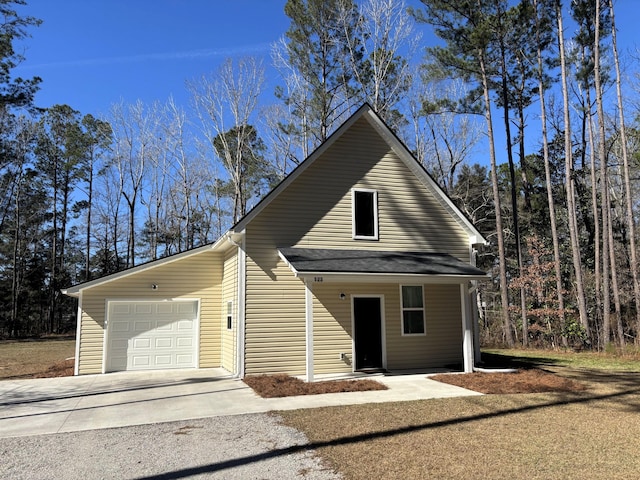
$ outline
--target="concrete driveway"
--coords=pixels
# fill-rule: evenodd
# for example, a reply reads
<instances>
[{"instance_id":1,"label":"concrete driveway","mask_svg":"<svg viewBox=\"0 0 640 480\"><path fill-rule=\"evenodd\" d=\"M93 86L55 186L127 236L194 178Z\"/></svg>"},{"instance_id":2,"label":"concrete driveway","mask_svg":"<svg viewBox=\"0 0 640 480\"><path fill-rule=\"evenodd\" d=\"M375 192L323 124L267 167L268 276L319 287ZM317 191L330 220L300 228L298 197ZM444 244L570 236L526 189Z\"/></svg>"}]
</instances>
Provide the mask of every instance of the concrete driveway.
<instances>
[{"instance_id":1,"label":"concrete driveway","mask_svg":"<svg viewBox=\"0 0 640 480\"><path fill-rule=\"evenodd\" d=\"M0 437L12 437L99 429L252 413L328 406L478 395L474 392L428 379L424 373L408 375L376 376L375 379L387 385L389 389L385 391L355 392L268 399L260 398L240 380L232 377L224 369L190 369L140 372L128 372L72 377L0 381Z\"/></svg>"}]
</instances>

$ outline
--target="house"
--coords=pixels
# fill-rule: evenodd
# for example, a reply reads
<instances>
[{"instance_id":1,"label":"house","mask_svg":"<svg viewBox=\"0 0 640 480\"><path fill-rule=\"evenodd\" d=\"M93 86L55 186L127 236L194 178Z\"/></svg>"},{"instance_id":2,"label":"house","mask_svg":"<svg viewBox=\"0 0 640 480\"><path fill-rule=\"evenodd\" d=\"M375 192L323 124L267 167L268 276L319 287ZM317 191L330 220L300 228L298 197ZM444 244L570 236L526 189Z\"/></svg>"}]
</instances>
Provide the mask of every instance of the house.
<instances>
[{"instance_id":1,"label":"house","mask_svg":"<svg viewBox=\"0 0 640 480\"><path fill-rule=\"evenodd\" d=\"M238 376L279 372L304 376L311 382L316 375L349 373L355 370L403 370L458 365L465 371L473 370L474 360L475 282L488 277L474 265L474 248L487 241L449 199L368 104L363 106L217 242L69 288L62 293L79 298L75 374L93 374L124 370L221 367Z\"/></svg>"}]
</instances>

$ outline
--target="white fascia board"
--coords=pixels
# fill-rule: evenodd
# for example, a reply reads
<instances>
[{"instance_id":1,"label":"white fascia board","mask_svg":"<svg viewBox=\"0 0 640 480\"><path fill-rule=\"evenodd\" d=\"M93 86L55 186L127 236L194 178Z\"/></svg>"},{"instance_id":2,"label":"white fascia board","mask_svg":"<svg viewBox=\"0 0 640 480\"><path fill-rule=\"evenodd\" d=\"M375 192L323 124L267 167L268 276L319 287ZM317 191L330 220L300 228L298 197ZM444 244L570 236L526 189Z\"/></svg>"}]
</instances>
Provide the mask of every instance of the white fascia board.
<instances>
[{"instance_id":1,"label":"white fascia board","mask_svg":"<svg viewBox=\"0 0 640 480\"><path fill-rule=\"evenodd\" d=\"M454 214L457 221L469 235L470 243L482 243L486 245L489 243L476 228L458 208L449 197L412 155L407 148L380 118L374 111L368 109L366 117L370 123L386 141L398 156L422 183L434 193L439 200Z\"/></svg>"},{"instance_id":2,"label":"white fascia board","mask_svg":"<svg viewBox=\"0 0 640 480\"><path fill-rule=\"evenodd\" d=\"M227 232L218 239L215 243L206 245L140 265L103 277L88 282L82 283L60 291L64 294L73 297L79 297L81 291L98 286L136 274L143 271L155 268L195 255L203 253L208 251L219 250L223 251L230 247L226 239L230 237L230 232Z\"/></svg>"},{"instance_id":3,"label":"white fascia board","mask_svg":"<svg viewBox=\"0 0 640 480\"><path fill-rule=\"evenodd\" d=\"M324 142L303 161L290 173L235 225L231 228L235 231L243 231L251 221L265 208L285 189L293 182L321 156L328 149L358 120L366 113L371 111L371 107L366 103L347 120Z\"/></svg>"},{"instance_id":4,"label":"white fascia board","mask_svg":"<svg viewBox=\"0 0 640 480\"><path fill-rule=\"evenodd\" d=\"M279 256L283 261L286 265L286 266L290 268L290 269L294 274L297 278L299 275L299 273L295 268L288 260L280 250L278 250L278 254Z\"/></svg>"},{"instance_id":5,"label":"white fascia board","mask_svg":"<svg viewBox=\"0 0 640 480\"><path fill-rule=\"evenodd\" d=\"M350 272L346 273L326 272L295 272L297 277L303 280L323 282L342 283L411 283L436 284L458 284L465 283L471 280L489 280L491 275L447 275L425 274L396 274L374 273L356 273Z\"/></svg>"}]
</instances>

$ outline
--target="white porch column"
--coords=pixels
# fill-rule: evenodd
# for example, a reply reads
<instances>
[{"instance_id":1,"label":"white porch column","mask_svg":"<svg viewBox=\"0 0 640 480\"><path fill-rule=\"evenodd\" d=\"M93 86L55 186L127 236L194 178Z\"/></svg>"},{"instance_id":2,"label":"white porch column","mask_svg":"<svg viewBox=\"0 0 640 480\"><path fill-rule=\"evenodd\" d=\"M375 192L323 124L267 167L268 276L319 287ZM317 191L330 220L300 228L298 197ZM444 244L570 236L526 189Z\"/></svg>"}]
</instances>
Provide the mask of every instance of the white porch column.
<instances>
[{"instance_id":1,"label":"white porch column","mask_svg":"<svg viewBox=\"0 0 640 480\"><path fill-rule=\"evenodd\" d=\"M307 382L313 382L314 378L313 339L313 303L312 280L308 279L305 279L305 316L306 338L306 378Z\"/></svg>"},{"instance_id":2,"label":"white porch column","mask_svg":"<svg viewBox=\"0 0 640 480\"><path fill-rule=\"evenodd\" d=\"M467 284L465 283L461 284L460 283L461 306L463 337L463 365L465 373L472 373L474 368L474 356L473 337L474 333L472 317L469 302L469 294Z\"/></svg>"}]
</instances>

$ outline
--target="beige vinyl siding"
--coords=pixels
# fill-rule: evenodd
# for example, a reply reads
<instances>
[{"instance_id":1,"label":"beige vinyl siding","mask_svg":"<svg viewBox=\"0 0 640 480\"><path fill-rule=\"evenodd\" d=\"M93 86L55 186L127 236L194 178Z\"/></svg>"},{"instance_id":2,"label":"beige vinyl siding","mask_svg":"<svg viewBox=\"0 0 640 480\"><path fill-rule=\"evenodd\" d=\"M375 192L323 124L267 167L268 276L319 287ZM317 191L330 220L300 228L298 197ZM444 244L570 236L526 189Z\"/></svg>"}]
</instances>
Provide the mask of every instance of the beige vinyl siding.
<instances>
[{"instance_id":1,"label":"beige vinyl siding","mask_svg":"<svg viewBox=\"0 0 640 480\"><path fill-rule=\"evenodd\" d=\"M426 284L424 288L424 302L426 322L426 336L402 336L400 297L400 291L397 285L394 305L395 313L391 310L393 321L387 320L387 365L389 369L398 369L440 367L451 364L460 364L462 360L462 323L459 285L436 285Z\"/></svg>"},{"instance_id":2,"label":"beige vinyl siding","mask_svg":"<svg viewBox=\"0 0 640 480\"><path fill-rule=\"evenodd\" d=\"M354 284L333 284L317 283L313 285L314 299L313 309L314 325L314 374L339 373L348 373L352 371L353 352L351 302L349 295L354 289ZM342 352L347 356L343 361L339 356ZM340 298L340 293L345 293L345 299Z\"/></svg>"},{"instance_id":3,"label":"beige vinyl siding","mask_svg":"<svg viewBox=\"0 0 640 480\"><path fill-rule=\"evenodd\" d=\"M221 366L232 373L236 373L236 353L237 323L238 275L238 263L237 246L227 252L225 256L223 276L222 293L222 316L221 320L222 354ZM227 330L227 305L230 300L232 303L232 330Z\"/></svg>"},{"instance_id":4,"label":"beige vinyl siding","mask_svg":"<svg viewBox=\"0 0 640 480\"><path fill-rule=\"evenodd\" d=\"M286 189L272 201L250 225L258 223L268 226L278 246L295 246L313 248L345 248L387 250L447 252L463 260L469 261L469 241L466 233L436 196L429 191L397 156L363 117ZM352 213L351 188L372 189L378 191L379 240L353 240L352 235Z\"/></svg>"},{"instance_id":5,"label":"beige vinyl siding","mask_svg":"<svg viewBox=\"0 0 640 480\"><path fill-rule=\"evenodd\" d=\"M199 367L220 367L220 323L222 262L219 254L215 252L205 252L153 268L100 285L82 291L82 312L80 342L79 374L90 374L102 372L105 310L107 300L144 300L182 298L200 299L200 324ZM151 290L152 284L158 284L158 290Z\"/></svg>"},{"instance_id":6,"label":"beige vinyl siding","mask_svg":"<svg viewBox=\"0 0 640 480\"><path fill-rule=\"evenodd\" d=\"M261 244L269 233L253 228L247 231L247 275L245 345L245 375L264 373L287 373L296 375L305 374L305 292L303 282L294 276L279 258L274 243L265 249Z\"/></svg>"},{"instance_id":7,"label":"beige vinyl siding","mask_svg":"<svg viewBox=\"0 0 640 480\"><path fill-rule=\"evenodd\" d=\"M391 370L438 367L462 362L462 325L460 303L460 285L424 285L426 326L426 336L402 336L400 289L399 284L355 284L351 283L335 284L318 283L313 285L314 297L314 374L335 373L347 373L353 370L353 354L351 297L361 295L381 295L384 299L385 343L386 347L387 368ZM346 361L340 360L340 353L347 353ZM340 299L340 293L345 293L345 300Z\"/></svg>"},{"instance_id":8,"label":"beige vinyl siding","mask_svg":"<svg viewBox=\"0 0 640 480\"><path fill-rule=\"evenodd\" d=\"M365 119L361 118L319 158L268 204L246 227L247 270L245 360L246 374L281 372L299 375L305 373L305 294L303 282L295 276L278 256L277 247L343 248L403 251L447 252L465 261L469 261L469 240L465 231L436 196L418 179ZM378 193L379 240L353 240L351 188L375 189ZM317 333L318 344L313 347L318 353L316 367L317 373L346 368L338 359L346 337L330 320L330 315L319 311L318 321L322 322ZM385 287L386 310L394 312L387 320L394 318L399 322L400 312L398 285ZM359 291L363 293L375 293L379 287L365 286ZM341 347L333 348L330 344L335 338ZM405 364L394 355L393 361L398 365ZM400 332L399 323L395 331Z\"/></svg>"}]
</instances>

